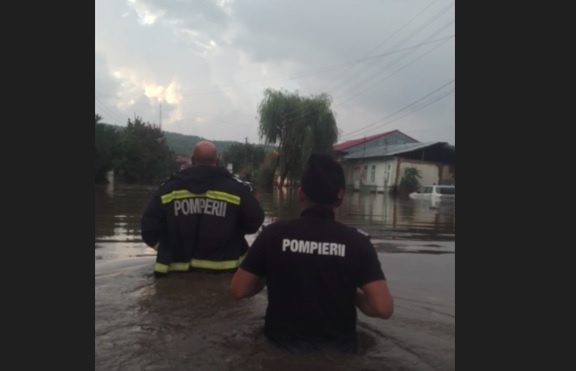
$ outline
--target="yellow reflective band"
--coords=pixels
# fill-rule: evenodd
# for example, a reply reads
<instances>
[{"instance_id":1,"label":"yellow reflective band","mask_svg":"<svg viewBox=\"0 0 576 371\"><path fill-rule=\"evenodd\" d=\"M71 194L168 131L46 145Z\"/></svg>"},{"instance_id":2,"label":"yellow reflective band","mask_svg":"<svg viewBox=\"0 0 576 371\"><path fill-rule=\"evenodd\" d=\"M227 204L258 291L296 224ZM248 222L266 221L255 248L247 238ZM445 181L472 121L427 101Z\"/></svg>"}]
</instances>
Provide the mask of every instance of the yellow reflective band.
<instances>
[{"instance_id":1,"label":"yellow reflective band","mask_svg":"<svg viewBox=\"0 0 576 371\"><path fill-rule=\"evenodd\" d=\"M169 267L168 265L163 264L159 263L155 263L155 267L154 271L156 272L163 273L168 273Z\"/></svg>"},{"instance_id":2,"label":"yellow reflective band","mask_svg":"<svg viewBox=\"0 0 576 371\"><path fill-rule=\"evenodd\" d=\"M155 269L153 269L157 272L163 273L167 273L170 271L188 271L190 267L190 263L184 262L174 262L176 263L171 263L169 266L161 263L156 263L155 265Z\"/></svg>"},{"instance_id":3,"label":"yellow reflective band","mask_svg":"<svg viewBox=\"0 0 576 371\"><path fill-rule=\"evenodd\" d=\"M176 199L181 199L195 197L205 197L205 194L194 194L190 192L187 190L176 190L169 193L161 196L162 203L165 204L170 202Z\"/></svg>"},{"instance_id":4,"label":"yellow reflective band","mask_svg":"<svg viewBox=\"0 0 576 371\"><path fill-rule=\"evenodd\" d=\"M152 247L154 250L158 250L158 249L160 242L159 242Z\"/></svg>"},{"instance_id":5,"label":"yellow reflective band","mask_svg":"<svg viewBox=\"0 0 576 371\"><path fill-rule=\"evenodd\" d=\"M202 260L196 259L191 259L191 267L197 268L201 268L218 270L233 269L239 267L239 260L219 261Z\"/></svg>"},{"instance_id":6,"label":"yellow reflective band","mask_svg":"<svg viewBox=\"0 0 576 371\"><path fill-rule=\"evenodd\" d=\"M161 200L163 204L165 204L177 199L193 198L197 197L201 197L208 198L225 201L233 204L240 205L240 197L235 195L224 192L210 190L205 193L200 194L196 194L192 193L187 190L176 190L169 193L161 196Z\"/></svg>"},{"instance_id":7,"label":"yellow reflective band","mask_svg":"<svg viewBox=\"0 0 576 371\"><path fill-rule=\"evenodd\" d=\"M170 264L169 266L161 263L156 263L154 271L162 273L167 273L170 271L188 271L190 267L199 268L219 270L234 269L238 267L245 256L246 255L242 255L238 260L220 261L212 261L208 260L192 259L190 263L184 262L175 262Z\"/></svg>"},{"instance_id":8,"label":"yellow reflective band","mask_svg":"<svg viewBox=\"0 0 576 371\"><path fill-rule=\"evenodd\" d=\"M234 204L239 205L240 203L240 197L239 197L235 195L223 192L217 191L207 191L205 195L209 198L225 201Z\"/></svg>"}]
</instances>

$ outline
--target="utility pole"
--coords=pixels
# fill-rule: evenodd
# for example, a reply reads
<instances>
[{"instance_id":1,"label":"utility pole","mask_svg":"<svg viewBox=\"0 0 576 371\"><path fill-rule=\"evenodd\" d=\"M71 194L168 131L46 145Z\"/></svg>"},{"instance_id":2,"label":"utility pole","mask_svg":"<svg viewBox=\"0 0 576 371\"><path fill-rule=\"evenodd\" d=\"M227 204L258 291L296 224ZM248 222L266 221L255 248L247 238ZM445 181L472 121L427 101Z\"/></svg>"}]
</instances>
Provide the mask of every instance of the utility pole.
<instances>
[{"instance_id":1,"label":"utility pole","mask_svg":"<svg viewBox=\"0 0 576 371\"><path fill-rule=\"evenodd\" d=\"M248 146L247 139L249 138L245 137L245 155L244 164L246 168L247 164L247 150Z\"/></svg>"},{"instance_id":2,"label":"utility pole","mask_svg":"<svg viewBox=\"0 0 576 371\"><path fill-rule=\"evenodd\" d=\"M252 150L251 155L251 165L250 170L251 168L250 175L250 180L248 181L252 182L252 180L254 177L254 166L253 168L254 160L254 153Z\"/></svg>"},{"instance_id":3,"label":"utility pole","mask_svg":"<svg viewBox=\"0 0 576 371\"><path fill-rule=\"evenodd\" d=\"M162 109L161 111L162 106L163 105L159 104L159 126L161 130L162 122Z\"/></svg>"}]
</instances>

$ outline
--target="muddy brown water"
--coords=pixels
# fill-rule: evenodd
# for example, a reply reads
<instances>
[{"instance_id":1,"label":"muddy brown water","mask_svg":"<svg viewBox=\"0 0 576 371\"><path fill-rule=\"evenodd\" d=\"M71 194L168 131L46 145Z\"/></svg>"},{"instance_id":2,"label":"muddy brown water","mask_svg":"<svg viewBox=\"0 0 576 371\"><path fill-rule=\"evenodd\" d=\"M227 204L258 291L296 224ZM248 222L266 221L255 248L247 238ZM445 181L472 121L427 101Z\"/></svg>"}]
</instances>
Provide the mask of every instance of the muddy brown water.
<instances>
[{"instance_id":1,"label":"muddy brown water","mask_svg":"<svg viewBox=\"0 0 576 371\"><path fill-rule=\"evenodd\" d=\"M114 185L95 188L96 229L95 260L95 370L299 370L455 370L455 203L433 205L429 201L403 200L380 194L349 193L337 214L337 219L357 227L369 233L378 251L378 255L395 301L395 314L388 320L369 318L359 312L358 321L360 352L356 356L325 353L302 355L287 354L268 344L262 333L266 296L265 292L244 301L234 301L227 292L231 275L183 274L157 280L153 279L154 251L143 244L140 238L139 219L143 209L155 188ZM266 213L266 222L297 216L301 209L293 192L277 192L258 195Z\"/></svg>"}]
</instances>

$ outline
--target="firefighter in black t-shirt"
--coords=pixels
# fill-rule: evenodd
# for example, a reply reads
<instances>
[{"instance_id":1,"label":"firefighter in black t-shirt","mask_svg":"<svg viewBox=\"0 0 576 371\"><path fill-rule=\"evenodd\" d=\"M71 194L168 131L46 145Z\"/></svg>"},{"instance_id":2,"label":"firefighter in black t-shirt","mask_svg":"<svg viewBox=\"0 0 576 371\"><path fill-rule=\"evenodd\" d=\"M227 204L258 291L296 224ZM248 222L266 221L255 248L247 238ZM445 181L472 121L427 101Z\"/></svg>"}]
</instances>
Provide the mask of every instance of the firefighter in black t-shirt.
<instances>
[{"instance_id":1,"label":"firefighter in black t-shirt","mask_svg":"<svg viewBox=\"0 0 576 371\"><path fill-rule=\"evenodd\" d=\"M268 298L264 329L266 337L274 344L289 351L329 350L347 352L357 352L356 321L357 317L356 307L368 316L388 319L392 314L394 305L375 249L366 235L335 220L334 209L342 204L345 187L344 169L328 154L312 154L302 177L299 198L305 207L298 219L271 223L256 238L233 278L230 289L233 297L239 299L255 295L266 286Z\"/></svg>"}]
</instances>

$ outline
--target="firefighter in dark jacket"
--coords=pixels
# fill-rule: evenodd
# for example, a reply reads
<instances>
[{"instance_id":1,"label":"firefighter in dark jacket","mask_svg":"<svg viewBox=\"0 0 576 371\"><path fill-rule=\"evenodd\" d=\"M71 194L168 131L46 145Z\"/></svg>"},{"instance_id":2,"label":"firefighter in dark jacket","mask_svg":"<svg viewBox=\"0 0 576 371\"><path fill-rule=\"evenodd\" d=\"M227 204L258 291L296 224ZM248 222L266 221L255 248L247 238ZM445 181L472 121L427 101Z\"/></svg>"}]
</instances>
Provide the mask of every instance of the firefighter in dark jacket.
<instances>
[{"instance_id":1,"label":"firefighter in dark jacket","mask_svg":"<svg viewBox=\"0 0 576 371\"><path fill-rule=\"evenodd\" d=\"M252 193L252 189L237 179L226 169L220 166L217 152L213 142L201 141L194 148L191 159L192 166L178 172L162 184L150 201L141 220L141 230L143 241L158 251L154 271L156 276L162 276L173 271L193 271L234 272L249 247L244 235L256 233L264 221L264 212L258 201Z\"/></svg>"}]
</instances>

